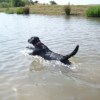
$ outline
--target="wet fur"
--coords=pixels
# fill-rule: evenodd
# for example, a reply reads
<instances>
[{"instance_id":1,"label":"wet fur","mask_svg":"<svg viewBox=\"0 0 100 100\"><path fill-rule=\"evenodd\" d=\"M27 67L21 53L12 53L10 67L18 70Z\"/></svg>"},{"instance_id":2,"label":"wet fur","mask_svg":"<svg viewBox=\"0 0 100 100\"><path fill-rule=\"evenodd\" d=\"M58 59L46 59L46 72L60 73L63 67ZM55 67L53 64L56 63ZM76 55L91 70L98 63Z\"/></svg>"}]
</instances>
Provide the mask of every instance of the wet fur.
<instances>
[{"instance_id":1,"label":"wet fur","mask_svg":"<svg viewBox=\"0 0 100 100\"><path fill-rule=\"evenodd\" d=\"M74 50L72 50L74 51L69 54L65 56L61 55L62 54L55 53L48 48L47 46L42 43L40 43L38 42L40 42L40 39L37 37L30 37L32 38L28 39L28 42L32 44L34 44L32 45L36 47L35 48L31 47L26 47L33 50L31 54L30 52L30 55L36 55L40 56L46 60L56 60L68 65L72 64L71 63L68 59L76 54L79 48L79 46L78 44ZM36 43L39 43L39 44L38 44Z\"/></svg>"}]
</instances>

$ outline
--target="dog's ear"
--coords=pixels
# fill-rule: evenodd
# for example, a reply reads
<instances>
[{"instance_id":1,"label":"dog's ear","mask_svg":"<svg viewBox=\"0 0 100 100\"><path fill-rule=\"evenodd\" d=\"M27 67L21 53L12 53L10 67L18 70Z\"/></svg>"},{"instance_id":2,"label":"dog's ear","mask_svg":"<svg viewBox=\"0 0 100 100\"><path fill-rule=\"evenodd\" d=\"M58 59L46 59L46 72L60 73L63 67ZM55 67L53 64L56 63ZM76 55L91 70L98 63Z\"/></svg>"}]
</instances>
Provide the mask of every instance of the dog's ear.
<instances>
[{"instance_id":1,"label":"dog's ear","mask_svg":"<svg viewBox=\"0 0 100 100\"><path fill-rule=\"evenodd\" d=\"M36 41L40 40L39 39L39 37L31 37Z\"/></svg>"},{"instance_id":2,"label":"dog's ear","mask_svg":"<svg viewBox=\"0 0 100 100\"><path fill-rule=\"evenodd\" d=\"M39 38L40 37L32 37L33 41L36 43L40 41Z\"/></svg>"},{"instance_id":3,"label":"dog's ear","mask_svg":"<svg viewBox=\"0 0 100 100\"><path fill-rule=\"evenodd\" d=\"M34 37L31 37L31 40L34 40Z\"/></svg>"}]
</instances>

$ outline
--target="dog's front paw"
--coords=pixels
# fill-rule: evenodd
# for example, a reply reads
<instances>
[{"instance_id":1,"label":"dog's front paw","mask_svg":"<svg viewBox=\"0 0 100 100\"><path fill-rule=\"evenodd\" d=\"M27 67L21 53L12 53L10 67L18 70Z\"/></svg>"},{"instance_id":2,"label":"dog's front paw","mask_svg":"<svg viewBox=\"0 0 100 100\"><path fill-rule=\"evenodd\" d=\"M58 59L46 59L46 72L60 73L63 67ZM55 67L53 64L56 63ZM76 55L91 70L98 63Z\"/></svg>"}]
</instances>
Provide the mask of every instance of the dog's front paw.
<instances>
[{"instance_id":1,"label":"dog's front paw","mask_svg":"<svg viewBox=\"0 0 100 100\"><path fill-rule=\"evenodd\" d=\"M32 47L27 46L26 48L31 49L35 49Z\"/></svg>"},{"instance_id":2,"label":"dog's front paw","mask_svg":"<svg viewBox=\"0 0 100 100\"><path fill-rule=\"evenodd\" d=\"M25 47L28 48L29 48L29 46Z\"/></svg>"}]
</instances>

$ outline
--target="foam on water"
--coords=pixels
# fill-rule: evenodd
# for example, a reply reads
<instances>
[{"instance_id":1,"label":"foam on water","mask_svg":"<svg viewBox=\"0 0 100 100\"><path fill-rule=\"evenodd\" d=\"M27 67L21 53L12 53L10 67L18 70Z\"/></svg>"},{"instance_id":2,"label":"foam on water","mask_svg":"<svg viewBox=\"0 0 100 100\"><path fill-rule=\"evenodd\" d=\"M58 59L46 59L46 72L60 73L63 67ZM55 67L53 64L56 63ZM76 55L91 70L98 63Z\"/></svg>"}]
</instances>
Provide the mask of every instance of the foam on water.
<instances>
[{"instance_id":1,"label":"foam on water","mask_svg":"<svg viewBox=\"0 0 100 100\"><path fill-rule=\"evenodd\" d=\"M63 67L68 68L74 71L74 70L78 70L81 65L81 64L73 62L75 61L71 61L72 63L72 65L66 65L60 62L61 61L50 60L52 61L44 60L45 59L39 56L32 56L27 53L33 52L31 50L27 49L24 50L22 50L21 53L27 57L32 59L35 63L34 62L34 66L36 62L36 66L37 64L40 65L41 65L45 67L52 67L50 66L54 67L58 66L56 67Z\"/></svg>"}]
</instances>

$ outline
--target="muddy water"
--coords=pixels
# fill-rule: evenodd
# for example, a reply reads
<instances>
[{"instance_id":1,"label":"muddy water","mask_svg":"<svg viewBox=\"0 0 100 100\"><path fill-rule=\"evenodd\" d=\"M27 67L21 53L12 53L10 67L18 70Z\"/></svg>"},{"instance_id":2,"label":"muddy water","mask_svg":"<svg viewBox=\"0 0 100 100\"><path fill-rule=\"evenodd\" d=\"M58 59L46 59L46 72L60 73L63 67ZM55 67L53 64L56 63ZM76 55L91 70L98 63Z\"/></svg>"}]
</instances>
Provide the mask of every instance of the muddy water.
<instances>
[{"instance_id":1,"label":"muddy water","mask_svg":"<svg viewBox=\"0 0 100 100\"><path fill-rule=\"evenodd\" d=\"M2 13L0 13L0 100L100 100L100 18L92 18L72 17L68 17L66 18L62 16L59 17L55 16L33 15L26 16L13 14L14 15L9 15ZM55 61L46 61L42 58L37 56L33 56L33 57L28 55L28 52L32 52L28 50L24 47L31 45L26 41L32 36L39 36L42 42L46 44L49 48L55 52L65 55L71 52L75 47L78 43L80 46L79 52L74 57L69 60L74 64L71 66L63 65L62 63Z\"/></svg>"}]
</instances>

